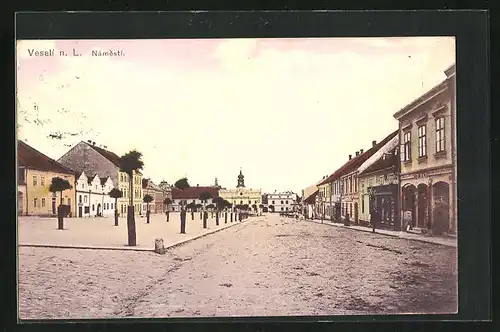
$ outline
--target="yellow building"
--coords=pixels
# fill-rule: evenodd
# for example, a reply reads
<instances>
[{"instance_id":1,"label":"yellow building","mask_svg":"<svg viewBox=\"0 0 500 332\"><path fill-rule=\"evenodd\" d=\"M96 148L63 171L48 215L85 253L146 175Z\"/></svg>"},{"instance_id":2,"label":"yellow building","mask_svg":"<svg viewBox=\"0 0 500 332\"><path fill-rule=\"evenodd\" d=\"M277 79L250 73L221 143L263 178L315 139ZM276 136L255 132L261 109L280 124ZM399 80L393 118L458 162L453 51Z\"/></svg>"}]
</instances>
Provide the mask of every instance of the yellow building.
<instances>
[{"instance_id":1,"label":"yellow building","mask_svg":"<svg viewBox=\"0 0 500 332\"><path fill-rule=\"evenodd\" d=\"M248 205L251 209L256 211L260 211L260 206L262 203L262 198L261 189L256 189L246 188L244 182L244 177L240 169L240 173L238 176L238 183L236 189L219 189L219 196L225 200L233 204L233 208L239 205Z\"/></svg>"},{"instance_id":2,"label":"yellow building","mask_svg":"<svg viewBox=\"0 0 500 332\"><path fill-rule=\"evenodd\" d=\"M129 178L128 174L124 172L118 171L118 188L123 192L123 197L117 200L118 211L120 215L127 215L127 206L129 205L130 195L130 187ZM142 199L143 195L142 180L142 176L143 176L141 172L134 172L133 177L133 201L136 214L142 214Z\"/></svg>"},{"instance_id":3,"label":"yellow building","mask_svg":"<svg viewBox=\"0 0 500 332\"><path fill-rule=\"evenodd\" d=\"M58 177L66 179L73 188L62 192L62 203L70 206L71 216L76 216L76 201L75 186L76 182L74 173L69 169L23 142L18 140L18 215L55 216L57 213L57 207L61 202L61 194L49 192L49 188L53 178Z\"/></svg>"}]
</instances>

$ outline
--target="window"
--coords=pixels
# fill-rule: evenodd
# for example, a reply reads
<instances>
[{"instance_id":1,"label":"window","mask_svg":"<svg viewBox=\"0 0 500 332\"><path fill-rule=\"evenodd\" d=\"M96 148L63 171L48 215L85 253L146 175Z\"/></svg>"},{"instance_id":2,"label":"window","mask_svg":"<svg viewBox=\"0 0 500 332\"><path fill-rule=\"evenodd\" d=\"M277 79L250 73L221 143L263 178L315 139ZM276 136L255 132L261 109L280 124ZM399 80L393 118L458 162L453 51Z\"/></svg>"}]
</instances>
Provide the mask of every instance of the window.
<instances>
[{"instance_id":1,"label":"window","mask_svg":"<svg viewBox=\"0 0 500 332\"><path fill-rule=\"evenodd\" d=\"M42 176L40 178L40 184L41 186L45 186L45 178L46 177Z\"/></svg>"},{"instance_id":2,"label":"window","mask_svg":"<svg viewBox=\"0 0 500 332\"><path fill-rule=\"evenodd\" d=\"M281 211L285 210L283 209L285 208L281 207Z\"/></svg>"},{"instance_id":3,"label":"window","mask_svg":"<svg viewBox=\"0 0 500 332\"><path fill-rule=\"evenodd\" d=\"M95 211L95 206L96 205L92 204L92 211Z\"/></svg>"},{"instance_id":4,"label":"window","mask_svg":"<svg viewBox=\"0 0 500 332\"><path fill-rule=\"evenodd\" d=\"M34 207L37 207L37 198L34 198L33 203L34 201Z\"/></svg>"},{"instance_id":5,"label":"window","mask_svg":"<svg viewBox=\"0 0 500 332\"><path fill-rule=\"evenodd\" d=\"M275 203L274 199L272 202L273 206Z\"/></svg>"},{"instance_id":6,"label":"window","mask_svg":"<svg viewBox=\"0 0 500 332\"><path fill-rule=\"evenodd\" d=\"M436 152L441 152L445 150L445 146L444 127L444 117L441 117L436 119Z\"/></svg>"},{"instance_id":7,"label":"window","mask_svg":"<svg viewBox=\"0 0 500 332\"><path fill-rule=\"evenodd\" d=\"M42 198L41 201L41 206L44 207L45 207L45 198Z\"/></svg>"},{"instance_id":8,"label":"window","mask_svg":"<svg viewBox=\"0 0 500 332\"><path fill-rule=\"evenodd\" d=\"M109 204L111 205L111 209L113 209L113 207L114 203Z\"/></svg>"},{"instance_id":9,"label":"window","mask_svg":"<svg viewBox=\"0 0 500 332\"><path fill-rule=\"evenodd\" d=\"M426 146L426 125L423 125L418 127L418 144L419 152L418 156L421 157L423 157L427 155Z\"/></svg>"},{"instance_id":10,"label":"window","mask_svg":"<svg viewBox=\"0 0 500 332\"><path fill-rule=\"evenodd\" d=\"M364 213L365 199L363 195L362 198L361 204L362 202L361 207L361 212Z\"/></svg>"},{"instance_id":11,"label":"window","mask_svg":"<svg viewBox=\"0 0 500 332\"><path fill-rule=\"evenodd\" d=\"M82 203L82 195L79 195L79 203Z\"/></svg>"},{"instance_id":12,"label":"window","mask_svg":"<svg viewBox=\"0 0 500 332\"><path fill-rule=\"evenodd\" d=\"M87 196L84 196L84 203L87 203Z\"/></svg>"},{"instance_id":13,"label":"window","mask_svg":"<svg viewBox=\"0 0 500 332\"><path fill-rule=\"evenodd\" d=\"M350 203L349 206L349 215L352 216L352 203Z\"/></svg>"},{"instance_id":14,"label":"window","mask_svg":"<svg viewBox=\"0 0 500 332\"><path fill-rule=\"evenodd\" d=\"M403 150L402 156L401 154L402 160L403 161L410 161L411 159L411 132L408 132L404 133L404 142L402 152Z\"/></svg>"},{"instance_id":15,"label":"window","mask_svg":"<svg viewBox=\"0 0 500 332\"><path fill-rule=\"evenodd\" d=\"M35 174L33 177L33 186L37 186L37 178Z\"/></svg>"},{"instance_id":16,"label":"window","mask_svg":"<svg viewBox=\"0 0 500 332\"><path fill-rule=\"evenodd\" d=\"M243 200L240 200L240 204L243 204Z\"/></svg>"},{"instance_id":17,"label":"window","mask_svg":"<svg viewBox=\"0 0 500 332\"><path fill-rule=\"evenodd\" d=\"M288 204L288 199L286 202L285 200L285 204Z\"/></svg>"},{"instance_id":18,"label":"window","mask_svg":"<svg viewBox=\"0 0 500 332\"><path fill-rule=\"evenodd\" d=\"M81 187L84 188L84 183L83 184L82 182Z\"/></svg>"},{"instance_id":19,"label":"window","mask_svg":"<svg viewBox=\"0 0 500 332\"><path fill-rule=\"evenodd\" d=\"M281 204L283 204L283 201L281 201Z\"/></svg>"},{"instance_id":20,"label":"window","mask_svg":"<svg viewBox=\"0 0 500 332\"><path fill-rule=\"evenodd\" d=\"M95 185L95 189L97 190L98 189L98 185Z\"/></svg>"},{"instance_id":21,"label":"window","mask_svg":"<svg viewBox=\"0 0 500 332\"><path fill-rule=\"evenodd\" d=\"M290 208L286 207L286 211L290 210L288 209Z\"/></svg>"}]
</instances>

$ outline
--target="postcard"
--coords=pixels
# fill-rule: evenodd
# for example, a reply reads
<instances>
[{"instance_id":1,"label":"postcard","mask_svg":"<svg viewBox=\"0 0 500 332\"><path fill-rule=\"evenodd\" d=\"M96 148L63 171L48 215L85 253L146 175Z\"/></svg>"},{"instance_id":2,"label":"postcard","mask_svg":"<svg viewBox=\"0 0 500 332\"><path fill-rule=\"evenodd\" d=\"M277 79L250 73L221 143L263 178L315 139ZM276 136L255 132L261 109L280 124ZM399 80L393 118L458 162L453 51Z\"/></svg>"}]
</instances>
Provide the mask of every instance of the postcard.
<instances>
[{"instance_id":1,"label":"postcard","mask_svg":"<svg viewBox=\"0 0 500 332\"><path fill-rule=\"evenodd\" d=\"M16 60L18 228L18 307L19 320L136 318L452 314L458 311L455 37L363 37L357 38L306 38L17 40Z\"/></svg>"}]
</instances>

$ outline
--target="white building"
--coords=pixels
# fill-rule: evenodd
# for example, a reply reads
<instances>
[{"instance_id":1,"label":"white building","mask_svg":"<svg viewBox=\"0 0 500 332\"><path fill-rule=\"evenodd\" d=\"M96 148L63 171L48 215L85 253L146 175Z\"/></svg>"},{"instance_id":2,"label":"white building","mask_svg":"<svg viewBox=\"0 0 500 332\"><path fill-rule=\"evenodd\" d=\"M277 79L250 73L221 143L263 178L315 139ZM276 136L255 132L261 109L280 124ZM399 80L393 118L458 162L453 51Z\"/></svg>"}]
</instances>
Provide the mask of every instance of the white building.
<instances>
[{"instance_id":1,"label":"white building","mask_svg":"<svg viewBox=\"0 0 500 332\"><path fill-rule=\"evenodd\" d=\"M113 180L109 177L104 177L101 179L97 174L89 177L83 171L76 181L77 211L77 217L112 216L114 215L115 204L114 199L108 195L113 188Z\"/></svg>"},{"instance_id":2,"label":"white building","mask_svg":"<svg viewBox=\"0 0 500 332\"><path fill-rule=\"evenodd\" d=\"M296 205L297 195L291 191L287 191L280 193L276 192L271 194L267 194L268 207L270 212L280 212L293 211Z\"/></svg>"}]
</instances>

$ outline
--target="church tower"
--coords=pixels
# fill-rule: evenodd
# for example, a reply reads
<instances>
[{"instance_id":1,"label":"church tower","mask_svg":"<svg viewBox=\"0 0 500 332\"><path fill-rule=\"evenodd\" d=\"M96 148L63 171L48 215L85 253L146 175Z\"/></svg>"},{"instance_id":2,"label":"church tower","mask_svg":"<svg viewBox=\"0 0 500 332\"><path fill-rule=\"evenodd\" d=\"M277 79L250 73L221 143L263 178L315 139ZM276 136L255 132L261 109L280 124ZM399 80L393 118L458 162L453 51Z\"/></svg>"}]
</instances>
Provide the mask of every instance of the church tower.
<instances>
[{"instance_id":1,"label":"church tower","mask_svg":"<svg viewBox=\"0 0 500 332\"><path fill-rule=\"evenodd\" d=\"M242 171L240 168L240 174L238 176L238 181L237 188L243 188L245 187L244 180L244 174L243 176Z\"/></svg>"}]
</instances>

